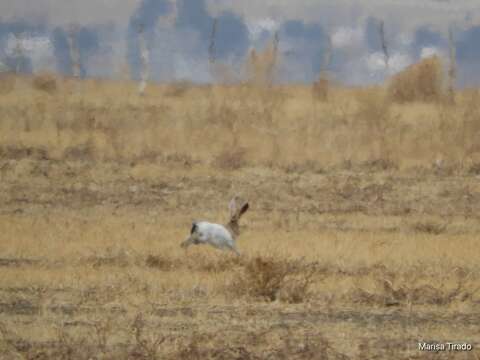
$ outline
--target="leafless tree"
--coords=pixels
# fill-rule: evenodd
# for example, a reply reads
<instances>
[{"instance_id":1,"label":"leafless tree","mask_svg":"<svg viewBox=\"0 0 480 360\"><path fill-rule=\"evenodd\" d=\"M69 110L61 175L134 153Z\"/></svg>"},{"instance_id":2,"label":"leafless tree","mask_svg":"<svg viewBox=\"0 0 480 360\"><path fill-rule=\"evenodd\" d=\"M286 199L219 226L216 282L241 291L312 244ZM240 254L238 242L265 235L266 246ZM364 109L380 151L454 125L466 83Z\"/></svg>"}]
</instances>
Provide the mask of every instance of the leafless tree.
<instances>
[{"instance_id":1,"label":"leafless tree","mask_svg":"<svg viewBox=\"0 0 480 360\"><path fill-rule=\"evenodd\" d=\"M71 25L68 34L67 39L69 47L71 62L72 60L72 75L77 78L79 78L81 74L80 59L80 54L76 37L77 32L78 29L76 25Z\"/></svg>"},{"instance_id":2,"label":"leafless tree","mask_svg":"<svg viewBox=\"0 0 480 360\"><path fill-rule=\"evenodd\" d=\"M210 36L210 43L208 52L209 54L209 60L210 64L214 64L216 61L216 37L218 25L218 19L215 18L212 25L212 30Z\"/></svg>"},{"instance_id":3,"label":"leafless tree","mask_svg":"<svg viewBox=\"0 0 480 360\"><path fill-rule=\"evenodd\" d=\"M271 64L267 69L268 73L266 74L267 76L267 81L269 86L272 86L274 81L274 75L278 60L278 55L279 43L280 41L278 32L275 32L273 42L272 53Z\"/></svg>"},{"instance_id":4,"label":"leafless tree","mask_svg":"<svg viewBox=\"0 0 480 360\"><path fill-rule=\"evenodd\" d=\"M326 74L331 63L332 58L333 54L333 46L330 34L327 34L327 46L325 51L321 68L320 75L321 78L326 77Z\"/></svg>"},{"instance_id":5,"label":"leafless tree","mask_svg":"<svg viewBox=\"0 0 480 360\"><path fill-rule=\"evenodd\" d=\"M454 36L452 26L449 29L449 62L448 81L449 79L448 88L448 96L450 103L454 103L455 99L455 95L454 90L456 79L456 48L454 40Z\"/></svg>"},{"instance_id":6,"label":"leafless tree","mask_svg":"<svg viewBox=\"0 0 480 360\"><path fill-rule=\"evenodd\" d=\"M138 28L139 47L141 64L140 77L140 82L138 91L140 95L143 95L146 89L149 75L149 51L146 43L144 31L144 26L140 25Z\"/></svg>"},{"instance_id":7,"label":"leafless tree","mask_svg":"<svg viewBox=\"0 0 480 360\"><path fill-rule=\"evenodd\" d=\"M386 40L385 29L385 25L383 19L379 24L379 30L378 28L381 44L382 49L384 56L385 68L388 73L389 67L390 56L389 53L388 48L388 44Z\"/></svg>"},{"instance_id":8,"label":"leafless tree","mask_svg":"<svg viewBox=\"0 0 480 360\"><path fill-rule=\"evenodd\" d=\"M16 59L16 63L14 71L17 73L21 72L20 71L20 67L21 61L18 59L21 59L24 55L24 50L22 41L23 35L21 34L17 34L16 32L15 37L15 47L13 51Z\"/></svg>"}]
</instances>

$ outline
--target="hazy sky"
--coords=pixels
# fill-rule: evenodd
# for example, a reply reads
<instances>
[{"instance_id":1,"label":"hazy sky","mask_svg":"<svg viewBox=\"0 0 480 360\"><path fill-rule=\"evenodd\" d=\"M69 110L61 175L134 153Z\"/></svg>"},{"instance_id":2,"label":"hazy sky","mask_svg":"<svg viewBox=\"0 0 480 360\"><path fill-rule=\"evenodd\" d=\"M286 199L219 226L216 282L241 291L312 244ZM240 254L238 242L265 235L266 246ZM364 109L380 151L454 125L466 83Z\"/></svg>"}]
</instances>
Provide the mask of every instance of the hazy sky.
<instances>
[{"instance_id":1,"label":"hazy sky","mask_svg":"<svg viewBox=\"0 0 480 360\"><path fill-rule=\"evenodd\" d=\"M452 21L463 22L467 15L471 17L471 21L479 21L480 13L480 4L478 0L293 0L265 0L261 1L253 0L248 1L236 0L207 0L209 10L213 13L223 10L232 10L249 18L260 18L269 17L279 20L297 18L312 21L324 20L333 24L346 22L344 18L371 15L394 19L407 27L427 23L441 26ZM77 22L86 24L104 22L125 23L140 2L139 0L14 0L2 0L0 4L0 17L4 19L17 18L28 18L40 21L47 20L53 24L63 24L73 22ZM341 18L328 18L329 14L336 14Z\"/></svg>"},{"instance_id":2,"label":"hazy sky","mask_svg":"<svg viewBox=\"0 0 480 360\"><path fill-rule=\"evenodd\" d=\"M447 55L447 30L453 27L459 48L460 80L467 84L480 78L470 75L473 68L479 74L480 47L480 0L266 0L260 1L220 0L1 0L0 5L0 61L12 63L12 52L16 45L12 34L20 31L31 32L30 37L22 40L25 54L31 57L25 69L38 70L56 65L56 70L68 73L72 65L71 54L68 50L67 31L73 23L80 29L77 34L83 74L93 76L114 76L127 64L133 72L140 66L138 40L133 28L141 23L147 24L147 39L152 77L156 80L171 80L175 78L192 78L199 81L210 81L207 58L208 38L214 17L219 19L218 51L222 62L239 65L250 48L261 49L277 30L280 34L280 48L282 57L280 78L287 81L310 81L317 76L324 56L327 39L331 38L334 49L331 70L335 78L351 83L363 83L379 81L386 75L379 46L377 28L379 21L384 21L391 54L391 72L398 71L421 58L432 54ZM42 30L32 30L39 24Z\"/></svg>"}]
</instances>

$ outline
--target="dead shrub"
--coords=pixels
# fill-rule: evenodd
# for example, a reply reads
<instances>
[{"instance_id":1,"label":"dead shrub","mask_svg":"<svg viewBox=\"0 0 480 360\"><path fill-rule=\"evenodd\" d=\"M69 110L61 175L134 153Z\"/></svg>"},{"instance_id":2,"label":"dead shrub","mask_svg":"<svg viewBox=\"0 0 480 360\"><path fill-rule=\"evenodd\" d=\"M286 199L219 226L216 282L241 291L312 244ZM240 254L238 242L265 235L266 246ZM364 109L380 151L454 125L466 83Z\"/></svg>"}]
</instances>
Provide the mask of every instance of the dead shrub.
<instances>
[{"instance_id":1,"label":"dead shrub","mask_svg":"<svg viewBox=\"0 0 480 360\"><path fill-rule=\"evenodd\" d=\"M278 300L290 303L300 303L306 300L308 296L308 292L317 268L315 264L309 264L305 263L301 260L289 260L285 259L279 260L272 257L256 257L247 261L243 269L243 273L233 284L234 291L270 302Z\"/></svg>"},{"instance_id":2,"label":"dead shrub","mask_svg":"<svg viewBox=\"0 0 480 360\"><path fill-rule=\"evenodd\" d=\"M19 159L28 158L32 158L40 160L45 160L49 158L47 149L41 148L26 147L16 146L0 146L0 158Z\"/></svg>"},{"instance_id":3,"label":"dead shrub","mask_svg":"<svg viewBox=\"0 0 480 360\"><path fill-rule=\"evenodd\" d=\"M235 149L228 149L221 152L215 159L215 165L219 168L223 170L237 170L245 167L246 163L245 154L246 156L246 150L242 148Z\"/></svg>"},{"instance_id":4,"label":"dead shrub","mask_svg":"<svg viewBox=\"0 0 480 360\"><path fill-rule=\"evenodd\" d=\"M148 329L146 321L145 321L142 313L138 313L131 326L135 341L135 347L131 354L133 357L131 358L139 358L147 360L154 360L159 358L160 348L163 343L167 340L167 337L160 334L152 333L151 329Z\"/></svg>"},{"instance_id":5,"label":"dead shrub","mask_svg":"<svg viewBox=\"0 0 480 360\"><path fill-rule=\"evenodd\" d=\"M44 73L45 74L40 74L35 76L32 82L32 85L34 89L45 92L51 94L55 93L57 90L57 82L55 76L50 74Z\"/></svg>"},{"instance_id":6,"label":"dead shrub","mask_svg":"<svg viewBox=\"0 0 480 360\"><path fill-rule=\"evenodd\" d=\"M153 268L164 271L169 271L173 269L174 269L175 265L173 261L172 260L161 255L148 255L145 261L145 265L148 267Z\"/></svg>"},{"instance_id":7,"label":"dead shrub","mask_svg":"<svg viewBox=\"0 0 480 360\"><path fill-rule=\"evenodd\" d=\"M285 285L281 291L279 296L280 300L287 303L294 304L302 303L308 300L310 296L310 287L313 281L313 277L317 274L317 270L315 264L308 264L303 266L301 272L294 277L287 281Z\"/></svg>"},{"instance_id":8,"label":"dead shrub","mask_svg":"<svg viewBox=\"0 0 480 360\"><path fill-rule=\"evenodd\" d=\"M271 301L275 301L281 288L283 287L286 281L286 278L293 270L289 262L276 260L272 258L265 258L257 257L248 263L245 269L245 279L248 293L254 297L259 297Z\"/></svg>"},{"instance_id":9,"label":"dead shrub","mask_svg":"<svg viewBox=\"0 0 480 360\"><path fill-rule=\"evenodd\" d=\"M404 70L393 77L390 81L388 88L389 98L395 102L402 103L418 101L421 102L439 102L443 100L445 96L444 85L445 83L442 62L438 56L432 56L408 67Z\"/></svg>"}]
</instances>

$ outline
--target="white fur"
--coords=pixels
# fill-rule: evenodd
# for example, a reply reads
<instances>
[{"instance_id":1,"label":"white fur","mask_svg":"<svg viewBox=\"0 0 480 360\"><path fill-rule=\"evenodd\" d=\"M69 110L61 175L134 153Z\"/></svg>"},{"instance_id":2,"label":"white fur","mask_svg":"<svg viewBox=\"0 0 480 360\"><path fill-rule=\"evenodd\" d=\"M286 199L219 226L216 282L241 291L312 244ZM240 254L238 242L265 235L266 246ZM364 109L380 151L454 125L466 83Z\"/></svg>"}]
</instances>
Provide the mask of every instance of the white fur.
<instances>
[{"instance_id":1,"label":"white fur","mask_svg":"<svg viewBox=\"0 0 480 360\"><path fill-rule=\"evenodd\" d=\"M198 235L198 242L202 244L208 244L215 247L219 249L228 249L233 251L237 253L234 239L230 232L222 225L205 221L195 222L196 227L196 231Z\"/></svg>"},{"instance_id":2,"label":"white fur","mask_svg":"<svg viewBox=\"0 0 480 360\"><path fill-rule=\"evenodd\" d=\"M239 225L238 223L243 214L248 210L249 206L248 202L244 201L236 195L229 203L230 220L226 226L205 221L198 221L193 223L190 231L190 235L182 242L181 246L185 249L192 245L207 244L219 249L225 250L229 250L239 255L239 253L236 248L235 240L239 235Z\"/></svg>"}]
</instances>

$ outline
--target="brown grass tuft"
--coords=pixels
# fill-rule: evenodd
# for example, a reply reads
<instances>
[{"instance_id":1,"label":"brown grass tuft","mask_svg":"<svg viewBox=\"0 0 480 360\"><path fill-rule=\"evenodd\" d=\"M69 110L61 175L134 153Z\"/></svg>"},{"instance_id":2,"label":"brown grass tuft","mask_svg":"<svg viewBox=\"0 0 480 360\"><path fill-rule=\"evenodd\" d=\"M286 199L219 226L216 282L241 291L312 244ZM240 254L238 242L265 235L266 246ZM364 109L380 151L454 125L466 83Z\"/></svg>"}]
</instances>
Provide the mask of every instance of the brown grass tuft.
<instances>
[{"instance_id":1,"label":"brown grass tuft","mask_svg":"<svg viewBox=\"0 0 480 360\"><path fill-rule=\"evenodd\" d=\"M158 270L167 271L171 270L175 268L175 263L169 258L165 256L161 255L148 255L145 261L145 265L148 267L153 268Z\"/></svg>"},{"instance_id":2,"label":"brown grass tuft","mask_svg":"<svg viewBox=\"0 0 480 360\"><path fill-rule=\"evenodd\" d=\"M215 160L215 164L219 169L226 170L237 170L242 168L246 166L246 150L242 148L232 149L228 148L220 153Z\"/></svg>"},{"instance_id":3,"label":"brown grass tuft","mask_svg":"<svg viewBox=\"0 0 480 360\"><path fill-rule=\"evenodd\" d=\"M37 90L45 92L51 94L55 93L57 90L57 81L54 75L46 73L42 73L44 74L39 74L34 77L32 83L33 88Z\"/></svg>"}]
</instances>

